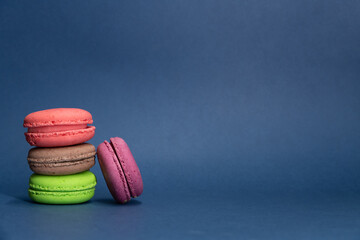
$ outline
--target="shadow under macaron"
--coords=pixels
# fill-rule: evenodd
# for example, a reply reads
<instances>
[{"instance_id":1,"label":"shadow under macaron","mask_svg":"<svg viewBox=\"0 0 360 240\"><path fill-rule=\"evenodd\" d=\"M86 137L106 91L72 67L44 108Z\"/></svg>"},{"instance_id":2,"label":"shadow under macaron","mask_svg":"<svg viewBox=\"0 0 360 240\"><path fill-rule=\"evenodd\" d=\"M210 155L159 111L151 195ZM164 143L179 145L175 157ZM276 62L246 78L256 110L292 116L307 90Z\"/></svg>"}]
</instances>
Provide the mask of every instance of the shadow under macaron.
<instances>
[{"instance_id":1,"label":"shadow under macaron","mask_svg":"<svg viewBox=\"0 0 360 240\"><path fill-rule=\"evenodd\" d=\"M125 206L137 206L142 204L142 202L138 200L134 199L130 200L130 201L124 204L121 204L112 199L108 198L104 198L102 199L93 199L93 202L98 203L100 203L102 205L108 205Z\"/></svg>"},{"instance_id":2,"label":"shadow under macaron","mask_svg":"<svg viewBox=\"0 0 360 240\"><path fill-rule=\"evenodd\" d=\"M57 206L72 205L77 205L98 204L103 205L124 206L131 206L129 207L141 205L142 203L141 201L134 199L124 204L121 204L110 198L94 199L92 199L86 202L74 204L49 204L39 203L31 200L30 197L26 196L9 196L12 197L12 200L8 201L7 204L14 205L34 204L37 205Z\"/></svg>"}]
</instances>

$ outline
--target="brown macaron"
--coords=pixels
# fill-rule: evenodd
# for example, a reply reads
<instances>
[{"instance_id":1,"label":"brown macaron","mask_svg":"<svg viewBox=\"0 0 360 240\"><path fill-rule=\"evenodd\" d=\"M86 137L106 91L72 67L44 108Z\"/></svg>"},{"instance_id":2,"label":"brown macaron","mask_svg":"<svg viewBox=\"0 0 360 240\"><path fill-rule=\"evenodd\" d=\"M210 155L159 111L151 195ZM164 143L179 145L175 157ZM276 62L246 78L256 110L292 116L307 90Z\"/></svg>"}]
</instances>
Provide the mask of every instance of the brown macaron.
<instances>
[{"instance_id":1,"label":"brown macaron","mask_svg":"<svg viewBox=\"0 0 360 240\"><path fill-rule=\"evenodd\" d=\"M86 143L77 145L64 147L44 148L33 148L29 150L28 157L28 162L31 170L37 174L48 175L64 175L73 174L85 171L90 169L95 163L95 156L96 152L95 148L92 144Z\"/></svg>"}]
</instances>

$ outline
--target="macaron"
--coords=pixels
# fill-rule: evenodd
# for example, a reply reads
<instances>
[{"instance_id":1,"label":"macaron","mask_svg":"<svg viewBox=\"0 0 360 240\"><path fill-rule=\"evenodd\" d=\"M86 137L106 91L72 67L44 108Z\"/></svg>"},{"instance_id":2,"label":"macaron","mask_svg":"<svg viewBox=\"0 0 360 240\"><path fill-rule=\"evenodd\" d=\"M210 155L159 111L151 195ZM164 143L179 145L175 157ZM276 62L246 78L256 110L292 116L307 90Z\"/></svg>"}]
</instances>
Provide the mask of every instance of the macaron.
<instances>
[{"instance_id":1,"label":"macaron","mask_svg":"<svg viewBox=\"0 0 360 240\"><path fill-rule=\"evenodd\" d=\"M93 123L92 115L87 111L75 108L56 108L35 112L30 114L25 117L23 126L29 129L25 134L26 139L29 144L33 146L44 147L56 147L73 145L85 142L91 139L95 133L95 127L87 125Z\"/></svg>"},{"instance_id":2,"label":"macaron","mask_svg":"<svg viewBox=\"0 0 360 240\"><path fill-rule=\"evenodd\" d=\"M94 194L96 182L96 178L94 174L89 171L79 173L70 175L60 176L50 176L44 175L32 174L29 181L29 187L28 191L30 198L34 201L39 203L50 204L74 204L86 202L92 198Z\"/></svg>"},{"instance_id":3,"label":"macaron","mask_svg":"<svg viewBox=\"0 0 360 240\"><path fill-rule=\"evenodd\" d=\"M105 141L98 146L97 151L98 158L100 166L109 190L116 201L120 203L125 203L129 201L131 197L135 198L141 195L143 191L143 183L140 171L128 146L124 140L118 137L110 138L110 143Z\"/></svg>"},{"instance_id":4,"label":"macaron","mask_svg":"<svg viewBox=\"0 0 360 240\"><path fill-rule=\"evenodd\" d=\"M87 143L77 145L62 147L46 148L42 148L36 147L29 150L28 157L28 161L30 169L34 172L38 174L49 175L65 175L77 173L85 171L89 169L94 166L95 162L95 157L96 151L95 147L91 144Z\"/></svg>"}]
</instances>

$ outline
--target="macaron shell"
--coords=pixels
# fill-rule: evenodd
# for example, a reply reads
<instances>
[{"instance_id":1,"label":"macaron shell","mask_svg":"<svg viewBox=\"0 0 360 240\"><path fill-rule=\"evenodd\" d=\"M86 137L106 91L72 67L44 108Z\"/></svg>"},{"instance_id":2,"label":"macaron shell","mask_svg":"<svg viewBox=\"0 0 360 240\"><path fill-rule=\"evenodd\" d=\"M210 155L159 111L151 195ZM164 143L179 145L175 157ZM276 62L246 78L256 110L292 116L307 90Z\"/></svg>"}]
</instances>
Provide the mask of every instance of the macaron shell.
<instances>
[{"instance_id":1,"label":"macaron shell","mask_svg":"<svg viewBox=\"0 0 360 240\"><path fill-rule=\"evenodd\" d=\"M33 146L44 147L53 147L66 146L78 144L85 142L89 140L94 136L95 132L95 126L89 126L84 129L64 131L59 132L45 133L30 133L28 132L24 134L28 143Z\"/></svg>"},{"instance_id":2,"label":"macaron shell","mask_svg":"<svg viewBox=\"0 0 360 240\"><path fill-rule=\"evenodd\" d=\"M28 153L28 159L31 160L44 162L63 161L79 160L93 156L95 156L96 152L95 146L89 143L84 143L76 145L61 147L43 148L35 147L30 149Z\"/></svg>"},{"instance_id":3,"label":"macaron shell","mask_svg":"<svg viewBox=\"0 0 360 240\"><path fill-rule=\"evenodd\" d=\"M33 174L30 176L29 183L30 188L34 190L49 191L49 192L78 191L89 189L95 187L96 183L96 178L94 174L89 171L85 171L80 173L70 175L58 176L49 176L45 175Z\"/></svg>"},{"instance_id":4,"label":"macaron shell","mask_svg":"<svg viewBox=\"0 0 360 240\"><path fill-rule=\"evenodd\" d=\"M32 174L29 180L29 190L28 190L30 198L36 202L50 204L72 204L81 203L90 200L94 194L96 182L96 178L94 174L89 171L87 171L76 174L61 176L48 176L44 175Z\"/></svg>"},{"instance_id":5,"label":"macaron shell","mask_svg":"<svg viewBox=\"0 0 360 240\"><path fill-rule=\"evenodd\" d=\"M126 180L125 176L116 155L111 146L106 140L98 146L97 153L99 162L101 169L109 190L113 197L116 201L121 203L125 203L131 199L129 189Z\"/></svg>"},{"instance_id":6,"label":"macaron shell","mask_svg":"<svg viewBox=\"0 0 360 240\"><path fill-rule=\"evenodd\" d=\"M130 150L127 144L122 138L116 137L114 138L110 138L110 141L120 162L121 166L126 178L131 194L131 196L135 198L136 197L141 195L143 191L143 183L140 171Z\"/></svg>"},{"instance_id":7,"label":"macaron shell","mask_svg":"<svg viewBox=\"0 0 360 240\"><path fill-rule=\"evenodd\" d=\"M74 108L53 108L55 109L50 109L34 112L29 114L25 117L23 127L37 127L46 126L59 125L82 124L92 124L93 122L91 114L87 111L82 109Z\"/></svg>"},{"instance_id":8,"label":"macaron shell","mask_svg":"<svg viewBox=\"0 0 360 240\"><path fill-rule=\"evenodd\" d=\"M95 189L94 187L93 189L71 192L52 192L38 191L30 189L29 190L28 192L31 199L36 202L46 204L77 204L89 201L94 195Z\"/></svg>"},{"instance_id":9,"label":"macaron shell","mask_svg":"<svg viewBox=\"0 0 360 240\"><path fill-rule=\"evenodd\" d=\"M28 154L28 162L31 170L38 174L49 175L65 175L77 173L85 171L90 169L95 163L95 156L96 152L95 148L92 144L86 143L77 145L64 147L46 148L40 148L36 147L31 149Z\"/></svg>"}]
</instances>

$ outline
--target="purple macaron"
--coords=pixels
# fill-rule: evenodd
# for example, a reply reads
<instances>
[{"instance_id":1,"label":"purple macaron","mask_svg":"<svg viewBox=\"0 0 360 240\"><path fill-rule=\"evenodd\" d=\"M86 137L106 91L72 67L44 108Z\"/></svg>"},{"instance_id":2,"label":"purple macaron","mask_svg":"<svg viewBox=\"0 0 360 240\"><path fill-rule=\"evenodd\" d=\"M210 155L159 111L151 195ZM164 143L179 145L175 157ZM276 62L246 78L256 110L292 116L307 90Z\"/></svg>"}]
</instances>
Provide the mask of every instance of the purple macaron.
<instances>
[{"instance_id":1,"label":"purple macaron","mask_svg":"<svg viewBox=\"0 0 360 240\"><path fill-rule=\"evenodd\" d=\"M113 197L117 202L121 203L125 203L131 199L131 197L135 198L141 195L143 191L143 183L141 175L139 169L129 148L125 141L118 137L110 138L110 143L105 141L98 146L97 150L97 154L100 166L106 182L109 189Z\"/></svg>"}]
</instances>

